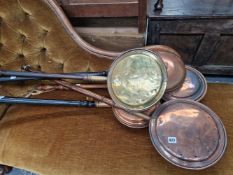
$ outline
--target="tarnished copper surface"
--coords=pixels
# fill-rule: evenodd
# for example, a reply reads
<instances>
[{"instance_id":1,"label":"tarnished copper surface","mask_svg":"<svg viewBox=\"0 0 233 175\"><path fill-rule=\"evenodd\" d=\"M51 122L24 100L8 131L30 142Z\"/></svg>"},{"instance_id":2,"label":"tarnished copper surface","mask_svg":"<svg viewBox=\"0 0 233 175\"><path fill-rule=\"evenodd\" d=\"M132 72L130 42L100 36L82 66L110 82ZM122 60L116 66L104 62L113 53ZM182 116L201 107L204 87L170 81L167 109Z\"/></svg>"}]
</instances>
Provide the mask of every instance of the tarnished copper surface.
<instances>
[{"instance_id":1,"label":"tarnished copper surface","mask_svg":"<svg viewBox=\"0 0 233 175\"><path fill-rule=\"evenodd\" d=\"M123 110L118 108L113 108L113 111L115 116L122 124L127 126L131 128L143 128L148 127L149 123L149 120L146 120L138 117ZM152 113L159 107L160 103L158 103L147 109L149 110L144 111L144 114L151 116Z\"/></svg>"},{"instance_id":2,"label":"tarnished copper surface","mask_svg":"<svg viewBox=\"0 0 233 175\"><path fill-rule=\"evenodd\" d=\"M223 156L227 143L227 139L226 132L224 126L221 121L215 113L210 109L206 106L200 103L190 100L172 100L161 105L155 112L152 116L149 127L150 134L152 142L155 147L160 154L167 160L171 163L177 166L187 169L204 169L213 165Z\"/></svg>"},{"instance_id":3,"label":"tarnished copper surface","mask_svg":"<svg viewBox=\"0 0 233 175\"><path fill-rule=\"evenodd\" d=\"M147 50L141 49L135 49L126 52L116 59L111 66L108 75L108 82L107 80L109 94L115 103L120 105L126 109L135 111L136 110L145 110L149 108L155 104L160 100L163 95L166 88L167 82L167 74L165 66L159 55L153 52Z\"/></svg>"},{"instance_id":4,"label":"tarnished copper surface","mask_svg":"<svg viewBox=\"0 0 233 175\"><path fill-rule=\"evenodd\" d=\"M77 84L75 85L85 89L107 89L107 84Z\"/></svg>"},{"instance_id":5,"label":"tarnished copper surface","mask_svg":"<svg viewBox=\"0 0 233 175\"><path fill-rule=\"evenodd\" d=\"M183 84L180 88L170 92L166 92L163 97L164 100L166 101L174 99L188 99L192 100L199 101L204 97L207 91L207 83L205 78L200 72L193 68L189 66L186 66L186 75L185 80Z\"/></svg>"},{"instance_id":6,"label":"tarnished copper surface","mask_svg":"<svg viewBox=\"0 0 233 175\"><path fill-rule=\"evenodd\" d=\"M172 91L182 86L183 83L185 78L186 72L185 66L178 53L173 49L169 47L158 45L160 46L155 45L157 46L151 46L147 47L147 49L157 53L160 55L165 64L167 71L168 77L168 81L166 91Z\"/></svg>"},{"instance_id":7,"label":"tarnished copper surface","mask_svg":"<svg viewBox=\"0 0 233 175\"><path fill-rule=\"evenodd\" d=\"M180 58L175 55L171 53L165 52L158 52L161 57L163 60L166 66L168 77L168 82L167 86L166 91L171 91L180 87L183 83L185 79L186 73L185 66L183 62Z\"/></svg>"},{"instance_id":8,"label":"tarnished copper surface","mask_svg":"<svg viewBox=\"0 0 233 175\"><path fill-rule=\"evenodd\" d=\"M167 52L172 53L176 55L181 58L181 55L174 49L168 46L164 45L152 45L150 46L146 46L144 47L145 49L157 52Z\"/></svg>"}]
</instances>

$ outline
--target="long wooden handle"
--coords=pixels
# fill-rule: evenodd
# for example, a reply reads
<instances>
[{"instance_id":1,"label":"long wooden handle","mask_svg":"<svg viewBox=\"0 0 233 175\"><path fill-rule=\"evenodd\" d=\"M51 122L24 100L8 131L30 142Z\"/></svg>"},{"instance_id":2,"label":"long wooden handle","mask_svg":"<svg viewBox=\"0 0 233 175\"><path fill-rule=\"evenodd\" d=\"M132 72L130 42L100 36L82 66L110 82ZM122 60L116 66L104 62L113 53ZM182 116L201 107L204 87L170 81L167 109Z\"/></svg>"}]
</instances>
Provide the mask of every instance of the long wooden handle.
<instances>
[{"instance_id":1,"label":"long wooden handle","mask_svg":"<svg viewBox=\"0 0 233 175\"><path fill-rule=\"evenodd\" d=\"M40 105L45 105L62 106L68 106L85 107L111 107L103 103L99 102L92 101L76 100L66 100L48 99L44 99L30 98L14 97L4 96L0 96L0 104L23 104Z\"/></svg>"},{"instance_id":2,"label":"long wooden handle","mask_svg":"<svg viewBox=\"0 0 233 175\"><path fill-rule=\"evenodd\" d=\"M90 73L87 72L85 73L66 74L52 73L34 72L28 72L10 71L0 70L0 75L9 76L22 77L20 78L27 77L31 77L29 78L36 77L34 78L52 79L72 79L83 80L93 82L106 82L107 78L107 76L99 76L98 74Z\"/></svg>"},{"instance_id":3,"label":"long wooden handle","mask_svg":"<svg viewBox=\"0 0 233 175\"><path fill-rule=\"evenodd\" d=\"M149 120L152 119L148 116L144 114L136 112L130 111L125 109L121 106L117 104L112 100L108 98L95 93L89 90L81 88L77 86L71 84L67 82L58 80L55 80L55 82L63 86L71 89L78 92L90 97L91 97L98 100L99 101L101 101L113 107L114 107L124 110L129 113L141 118L146 119L144 120Z\"/></svg>"}]
</instances>

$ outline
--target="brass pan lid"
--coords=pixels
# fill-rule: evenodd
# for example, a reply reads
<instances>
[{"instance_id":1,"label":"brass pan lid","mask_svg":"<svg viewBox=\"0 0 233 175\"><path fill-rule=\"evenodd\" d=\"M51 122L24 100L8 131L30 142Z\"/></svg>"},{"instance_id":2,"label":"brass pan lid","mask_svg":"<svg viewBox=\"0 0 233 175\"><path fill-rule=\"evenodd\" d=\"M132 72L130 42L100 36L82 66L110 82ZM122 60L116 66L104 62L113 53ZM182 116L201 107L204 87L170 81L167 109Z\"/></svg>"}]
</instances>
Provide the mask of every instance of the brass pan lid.
<instances>
[{"instance_id":1,"label":"brass pan lid","mask_svg":"<svg viewBox=\"0 0 233 175\"><path fill-rule=\"evenodd\" d=\"M138 117L132 114L128 113L128 112L118 108L113 108L113 112L118 121L124 125L129 127L132 128L144 128L148 127L149 123L149 121ZM145 111L144 112L145 115L151 116L154 111L159 107L160 103L157 103Z\"/></svg>"},{"instance_id":2,"label":"brass pan lid","mask_svg":"<svg viewBox=\"0 0 233 175\"><path fill-rule=\"evenodd\" d=\"M172 164L182 168L189 169L197 170L204 169L211 166L215 164L220 160L224 153L226 148L227 142L227 137L224 125L216 114L210 109L206 106L198 102L190 100L171 100L161 105L154 113L151 120L150 119L149 129L151 140L154 146L159 153L163 157Z\"/></svg>"},{"instance_id":3,"label":"brass pan lid","mask_svg":"<svg viewBox=\"0 0 233 175\"><path fill-rule=\"evenodd\" d=\"M166 102L167 101L175 99L188 99L192 100L199 101L204 98L205 95L207 91L207 83L205 78L202 74L202 73L195 69L189 66L185 66L186 70L186 76L184 82L181 87L173 91L167 92L164 94L163 98Z\"/></svg>"},{"instance_id":4,"label":"brass pan lid","mask_svg":"<svg viewBox=\"0 0 233 175\"><path fill-rule=\"evenodd\" d=\"M146 49L156 52L160 55L162 59L165 64L167 72L168 77L168 81L166 89L166 91L172 91L181 87L185 79L186 73L185 65L184 64L181 58L177 52L173 49L169 47L160 45L156 45L154 46L150 46L146 47Z\"/></svg>"},{"instance_id":5,"label":"brass pan lid","mask_svg":"<svg viewBox=\"0 0 233 175\"><path fill-rule=\"evenodd\" d=\"M167 74L165 66L162 60L159 55L151 51L143 49L134 49L126 52L119 56L112 64L109 71L108 76L107 84L109 93L113 101L117 104L128 110L140 111L145 110L149 108L158 102L162 97L165 91L167 83Z\"/></svg>"}]
</instances>

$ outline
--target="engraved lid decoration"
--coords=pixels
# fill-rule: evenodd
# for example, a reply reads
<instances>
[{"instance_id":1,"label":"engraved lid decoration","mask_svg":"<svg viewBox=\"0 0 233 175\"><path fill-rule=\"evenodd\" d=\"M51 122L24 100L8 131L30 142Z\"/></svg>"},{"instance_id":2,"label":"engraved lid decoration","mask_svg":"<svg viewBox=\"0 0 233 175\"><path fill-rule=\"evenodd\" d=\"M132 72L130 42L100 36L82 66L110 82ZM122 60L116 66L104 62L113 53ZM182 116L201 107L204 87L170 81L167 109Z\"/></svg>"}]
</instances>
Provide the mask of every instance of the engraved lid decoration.
<instances>
[{"instance_id":1,"label":"engraved lid decoration","mask_svg":"<svg viewBox=\"0 0 233 175\"><path fill-rule=\"evenodd\" d=\"M165 91L167 83L167 74L165 66L159 55L153 52L142 49L135 49L127 52L123 54L114 61L109 71L108 76L108 90L110 95L114 102L129 110L141 111L149 108L160 101Z\"/></svg>"}]
</instances>

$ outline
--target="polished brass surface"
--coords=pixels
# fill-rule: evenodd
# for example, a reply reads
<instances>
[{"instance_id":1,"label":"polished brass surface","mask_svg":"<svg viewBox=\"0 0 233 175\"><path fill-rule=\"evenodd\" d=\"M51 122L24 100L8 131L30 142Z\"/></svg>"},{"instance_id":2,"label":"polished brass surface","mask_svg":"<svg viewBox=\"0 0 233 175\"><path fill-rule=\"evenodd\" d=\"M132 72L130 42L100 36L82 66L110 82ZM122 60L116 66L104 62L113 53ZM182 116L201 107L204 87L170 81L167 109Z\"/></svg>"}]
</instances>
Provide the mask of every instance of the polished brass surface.
<instances>
[{"instance_id":1,"label":"polished brass surface","mask_svg":"<svg viewBox=\"0 0 233 175\"><path fill-rule=\"evenodd\" d=\"M149 108L155 104L160 100L163 95L166 88L167 82L167 75L165 66L159 55L153 52L142 49L135 49L124 53L114 61L109 71L108 78L108 87L109 93L112 98L114 102L129 110L145 110Z\"/></svg>"},{"instance_id":2,"label":"polished brass surface","mask_svg":"<svg viewBox=\"0 0 233 175\"><path fill-rule=\"evenodd\" d=\"M138 117L123 110L118 108L113 108L113 111L115 116L122 124L127 126L131 128L144 128L148 127L149 123L149 120L146 120ZM158 103L147 109L149 110L144 111L144 114L151 116L152 113L159 107L160 103Z\"/></svg>"},{"instance_id":3,"label":"polished brass surface","mask_svg":"<svg viewBox=\"0 0 233 175\"><path fill-rule=\"evenodd\" d=\"M174 99L188 99L192 100L199 101L204 97L207 91L207 83L205 78L200 72L193 68L189 66L186 66L186 75L185 80L182 86L179 88L173 91L167 92L164 94L163 99L166 101Z\"/></svg>"},{"instance_id":4,"label":"polished brass surface","mask_svg":"<svg viewBox=\"0 0 233 175\"><path fill-rule=\"evenodd\" d=\"M136 105L142 105L147 102L154 98L159 88L162 81L162 77L160 71L159 65L155 62L153 58L143 54L138 54L136 55L130 55L121 60L112 72L112 85L114 93L120 100L129 105L135 106Z\"/></svg>"},{"instance_id":5,"label":"polished brass surface","mask_svg":"<svg viewBox=\"0 0 233 175\"><path fill-rule=\"evenodd\" d=\"M107 81L107 77L101 76L87 76L85 80L84 78L85 81L92 82L106 82Z\"/></svg>"},{"instance_id":6,"label":"polished brass surface","mask_svg":"<svg viewBox=\"0 0 233 175\"><path fill-rule=\"evenodd\" d=\"M221 121L215 113L210 109L206 106L200 103L194 101L188 100L172 100L165 103L158 108L152 116L149 127L150 134L152 142L155 147L160 154L167 160L171 163L177 166L187 169L204 169L213 165L222 157L226 147L227 143L227 139L226 132L224 126Z\"/></svg>"}]
</instances>

